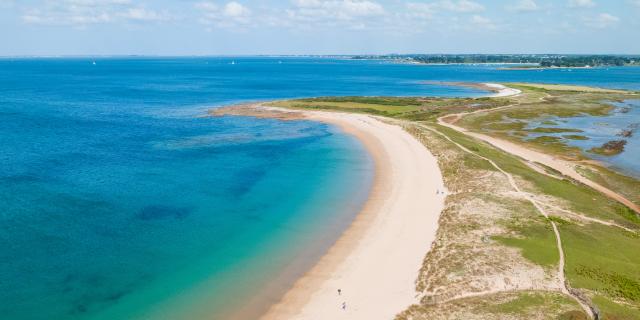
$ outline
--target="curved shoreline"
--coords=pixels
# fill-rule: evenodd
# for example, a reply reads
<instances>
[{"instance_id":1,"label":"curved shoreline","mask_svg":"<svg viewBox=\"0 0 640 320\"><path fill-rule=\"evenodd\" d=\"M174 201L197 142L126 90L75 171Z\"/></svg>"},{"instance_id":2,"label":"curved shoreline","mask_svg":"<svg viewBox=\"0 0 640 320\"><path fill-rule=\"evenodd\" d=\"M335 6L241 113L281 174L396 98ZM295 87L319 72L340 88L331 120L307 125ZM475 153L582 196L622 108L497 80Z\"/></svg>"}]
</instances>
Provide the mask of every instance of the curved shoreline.
<instances>
[{"instance_id":1,"label":"curved shoreline","mask_svg":"<svg viewBox=\"0 0 640 320\"><path fill-rule=\"evenodd\" d=\"M415 282L424 257L429 250L436 234L440 212L444 206L444 193L436 194L436 190L443 191L443 180L436 160L423 145L408 133L398 126L387 124L367 115L316 111L295 111L264 108L271 112L333 124L362 141L375 162L375 177L371 193L363 209L348 228L322 258L303 277L298 279L293 286L278 303L272 306L262 319L333 319L338 318L361 319L389 319L416 301ZM346 309L342 310L342 303L346 303Z\"/></svg>"},{"instance_id":2,"label":"curved shoreline","mask_svg":"<svg viewBox=\"0 0 640 320\"><path fill-rule=\"evenodd\" d=\"M501 84L493 83L484 83L485 86L491 91L495 91L495 94L489 96L492 97L508 97L520 94L522 93L522 91L517 89L511 88Z\"/></svg>"},{"instance_id":3,"label":"curved shoreline","mask_svg":"<svg viewBox=\"0 0 640 320\"><path fill-rule=\"evenodd\" d=\"M273 305L263 319L324 319L328 318L363 319L385 319L392 318L399 311L418 299L398 290L398 295L394 295L380 280L385 280L386 274L378 278L366 275L373 285L367 284L361 285L361 288L368 286L376 294L386 292L386 298L375 298L361 297L361 291L351 296L346 294L344 282L357 280L358 270L350 270L348 260L362 260L357 251L365 251L361 247L366 246L367 236L375 226L375 221L380 220L379 213L362 211L354 223L315 267L301 278L279 303ZM336 112L318 111L305 111L267 107L258 107L259 112L280 114L277 118L285 119L290 116L295 119L302 118L326 122L341 126L348 134L363 135L363 130L352 132L353 124L344 124L345 119L334 118L338 116L347 117L347 115ZM479 112L485 112L489 110L479 110L474 112L452 114L438 118L438 123L467 135L474 135L463 128L458 127L453 123L463 115ZM498 84L484 83L483 87L490 88L499 97L520 95L522 91ZM564 263L560 262L559 280L563 285L563 292L576 299L589 315L589 303L571 293L564 279ZM521 158L527 162L530 157L524 156L510 146L506 149L501 146L481 138L496 147ZM357 114L349 114L363 122L384 120L380 117ZM362 261L356 261L352 264L361 266L360 272L371 272L370 267L379 267L374 263L366 263ZM564 256L560 236L552 220L561 262ZM365 143L368 150L385 151L380 141L369 146L363 138L357 137ZM389 169L379 168L381 155L374 155L377 173L389 173ZM380 208L381 202L371 204L377 199L373 196L366 205ZM355 238L350 240L356 243L348 244L342 243L349 233ZM347 302L347 310L340 312L341 301ZM380 184L379 180L389 179L377 174L375 186ZM383 166L391 161L388 154L382 161ZM386 305L390 301L397 304L395 309ZM584 183L600 192L604 191L588 183ZM339 296L336 292L340 287L345 295ZM357 297L354 305L350 302L353 296ZM341 251L338 249L342 246L352 246ZM382 263L394 261L392 256ZM403 126L401 121L388 120ZM593 219L599 223L606 224L606 222ZM554 162L560 160L550 156ZM362 221L362 217L368 217L368 220ZM512 107L509 105L495 109ZM430 252L428 247L423 253ZM546 212L540 211L546 218ZM331 119L324 119L328 114ZM365 291L363 297L370 293ZM406 302L404 306L399 302ZM352 307L356 310L348 309Z\"/></svg>"},{"instance_id":4,"label":"curved shoreline","mask_svg":"<svg viewBox=\"0 0 640 320\"><path fill-rule=\"evenodd\" d=\"M464 87L486 91L493 93L482 97L490 97L494 98L501 97L507 97L517 95L522 93L521 90L516 89L508 87L504 85L497 83L490 83L468 82L460 82L438 81L424 81L421 83L428 84L444 85L453 86Z\"/></svg>"}]
</instances>

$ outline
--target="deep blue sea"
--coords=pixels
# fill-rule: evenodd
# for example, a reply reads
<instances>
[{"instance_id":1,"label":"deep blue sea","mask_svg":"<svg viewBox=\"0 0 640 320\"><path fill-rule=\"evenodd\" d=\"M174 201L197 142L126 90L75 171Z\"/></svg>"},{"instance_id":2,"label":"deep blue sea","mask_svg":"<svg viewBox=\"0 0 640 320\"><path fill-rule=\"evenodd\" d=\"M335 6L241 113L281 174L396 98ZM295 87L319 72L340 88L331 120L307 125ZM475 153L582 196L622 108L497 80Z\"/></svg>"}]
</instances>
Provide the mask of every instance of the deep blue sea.
<instances>
[{"instance_id":1,"label":"deep blue sea","mask_svg":"<svg viewBox=\"0 0 640 320\"><path fill-rule=\"evenodd\" d=\"M247 304L270 302L316 259L351 221L366 198L373 176L373 163L361 144L335 127L308 121L282 121L239 117L205 118L207 109L245 101L333 95L476 96L486 94L473 89L424 84L429 81L532 82L565 83L640 90L640 68L612 68L530 71L499 71L496 66L429 66L318 58L204 57L200 58L96 58L0 59L0 314L3 319L174 319L189 313L191 318L206 315L215 319Z\"/></svg>"}]
</instances>

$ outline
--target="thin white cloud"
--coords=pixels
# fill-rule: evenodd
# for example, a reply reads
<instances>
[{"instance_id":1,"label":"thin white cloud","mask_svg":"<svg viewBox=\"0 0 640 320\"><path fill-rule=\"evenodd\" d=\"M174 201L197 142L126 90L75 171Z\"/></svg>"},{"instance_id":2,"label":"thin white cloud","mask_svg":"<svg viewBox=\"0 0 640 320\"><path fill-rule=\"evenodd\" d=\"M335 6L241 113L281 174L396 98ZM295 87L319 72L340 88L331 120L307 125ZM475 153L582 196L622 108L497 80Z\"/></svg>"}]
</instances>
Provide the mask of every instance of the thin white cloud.
<instances>
[{"instance_id":1,"label":"thin white cloud","mask_svg":"<svg viewBox=\"0 0 640 320\"><path fill-rule=\"evenodd\" d=\"M569 0L569 7L574 8L590 8L595 6L596 5L594 1L592 0Z\"/></svg>"},{"instance_id":2,"label":"thin white cloud","mask_svg":"<svg viewBox=\"0 0 640 320\"><path fill-rule=\"evenodd\" d=\"M634 6L638 8L640 8L640 0L629 0L629 3Z\"/></svg>"},{"instance_id":3,"label":"thin white cloud","mask_svg":"<svg viewBox=\"0 0 640 320\"><path fill-rule=\"evenodd\" d=\"M202 14L200 21L202 23L209 26L214 26L222 28L243 28L249 26L252 21L252 11L244 5L236 1L232 1L220 6L213 2L205 1L207 2L200 2L195 4L196 8L200 10Z\"/></svg>"},{"instance_id":4,"label":"thin white cloud","mask_svg":"<svg viewBox=\"0 0 640 320\"><path fill-rule=\"evenodd\" d=\"M615 16L608 13L601 13L592 17L588 17L584 19L585 24L590 27L602 29L610 27L615 25L621 20Z\"/></svg>"},{"instance_id":5,"label":"thin white cloud","mask_svg":"<svg viewBox=\"0 0 640 320\"><path fill-rule=\"evenodd\" d=\"M147 9L140 7L130 8L123 13L118 15L128 20L137 21L162 21L171 20L173 17L166 13Z\"/></svg>"},{"instance_id":6,"label":"thin white cloud","mask_svg":"<svg viewBox=\"0 0 640 320\"><path fill-rule=\"evenodd\" d=\"M406 4L406 8L408 12L407 16L414 18L423 19L431 19L435 12L433 4L423 3L411 2Z\"/></svg>"},{"instance_id":7,"label":"thin white cloud","mask_svg":"<svg viewBox=\"0 0 640 320\"><path fill-rule=\"evenodd\" d=\"M248 8L237 2L233 1L226 4L223 9L223 14L228 17L238 18L239 17L245 17L250 16L251 12Z\"/></svg>"},{"instance_id":8,"label":"thin white cloud","mask_svg":"<svg viewBox=\"0 0 640 320\"><path fill-rule=\"evenodd\" d=\"M254 10L236 1L229 2L223 5L213 1L205 1L199 2L194 6L200 11L200 22L207 26L208 30L218 27L243 31L251 28L264 27L314 28L331 27L338 27L356 30L368 29L372 17L380 17L386 14L385 9L379 3L369 0L292 0L288 8L281 10L263 8Z\"/></svg>"},{"instance_id":9,"label":"thin white cloud","mask_svg":"<svg viewBox=\"0 0 640 320\"><path fill-rule=\"evenodd\" d=\"M291 8L286 10L286 18L293 24L308 26L340 26L355 29L362 29L366 27L369 18L384 15L386 12L383 6L376 2L367 0L294 0Z\"/></svg>"},{"instance_id":10,"label":"thin white cloud","mask_svg":"<svg viewBox=\"0 0 640 320\"><path fill-rule=\"evenodd\" d=\"M323 18L332 17L344 20L350 20L359 17L364 17L384 14L384 10L382 6L376 2L365 0L330 0L326 1L320 0L293 0L294 7L291 11L300 16L308 16L312 14L316 14Z\"/></svg>"},{"instance_id":11,"label":"thin white cloud","mask_svg":"<svg viewBox=\"0 0 640 320\"><path fill-rule=\"evenodd\" d=\"M474 15L471 19L471 23L476 26L482 28L492 30L497 29L496 25L494 24L492 20L486 17L478 15Z\"/></svg>"},{"instance_id":12,"label":"thin white cloud","mask_svg":"<svg viewBox=\"0 0 640 320\"><path fill-rule=\"evenodd\" d=\"M383 6L375 2L369 1L360 1L348 0L340 2L340 7L353 16L374 16L383 14L384 12Z\"/></svg>"},{"instance_id":13,"label":"thin white cloud","mask_svg":"<svg viewBox=\"0 0 640 320\"><path fill-rule=\"evenodd\" d=\"M516 12L532 12L537 11L540 9L536 2L533 0L521 0L516 3L508 8L509 9Z\"/></svg>"},{"instance_id":14,"label":"thin white cloud","mask_svg":"<svg viewBox=\"0 0 640 320\"><path fill-rule=\"evenodd\" d=\"M160 12L135 5L131 0L63 0L61 1L47 1L39 7L34 7L26 9L21 18L23 22L31 24L54 25L64 25L81 26L93 24L108 23L119 21L161 21L170 20L171 16L165 12Z\"/></svg>"},{"instance_id":15,"label":"thin white cloud","mask_svg":"<svg viewBox=\"0 0 640 320\"><path fill-rule=\"evenodd\" d=\"M204 1L206 2L199 2L195 4L195 7L198 9L205 11L216 11L218 10L218 6L214 3L212 2L208 2Z\"/></svg>"},{"instance_id":16,"label":"thin white cloud","mask_svg":"<svg viewBox=\"0 0 640 320\"><path fill-rule=\"evenodd\" d=\"M466 12L464 13L480 12L485 10L484 6L479 3L473 1L467 0L460 0L456 1L450 0L445 0L437 3L437 7L447 10L457 12Z\"/></svg>"},{"instance_id":17,"label":"thin white cloud","mask_svg":"<svg viewBox=\"0 0 640 320\"><path fill-rule=\"evenodd\" d=\"M427 32L440 32L444 29L449 30L472 30L497 29L496 25L489 19L479 15L468 17L463 14L476 14L485 10L484 6L477 2L466 0L455 1L451 0L440 0L442 1L424 2L410 2L405 4L404 11L395 13L386 24L395 26L396 32L403 34L413 34Z\"/></svg>"},{"instance_id":18,"label":"thin white cloud","mask_svg":"<svg viewBox=\"0 0 640 320\"><path fill-rule=\"evenodd\" d=\"M388 32L393 34L420 33L433 24L447 24L446 20L450 18L447 14L439 15L445 12L456 14L478 14L486 9L478 2L467 0L443 0L428 2L423 2L416 0L385 8L381 3L374 0L290 0L289 6L282 9L272 9L261 7L250 8L236 1L229 2L225 5L219 1L209 0L196 3L200 16L200 22L206 26L209 32L215 28L225 28L238 31L246 31L264 27L284 28L294 30L333 28L348 30L363 30L381 32ZM465 17L460 24L469 29L485 30L497 28L496 24L488 18L478 15Z\"/></svg>"}]
</instances>

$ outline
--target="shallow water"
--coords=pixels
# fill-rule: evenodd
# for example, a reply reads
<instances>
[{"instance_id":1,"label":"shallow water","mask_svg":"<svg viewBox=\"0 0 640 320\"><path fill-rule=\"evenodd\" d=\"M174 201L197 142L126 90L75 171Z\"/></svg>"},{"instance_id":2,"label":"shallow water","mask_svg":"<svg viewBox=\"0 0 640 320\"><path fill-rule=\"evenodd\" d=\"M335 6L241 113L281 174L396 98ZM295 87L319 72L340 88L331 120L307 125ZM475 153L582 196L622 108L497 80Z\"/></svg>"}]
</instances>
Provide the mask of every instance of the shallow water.
<instances>
[{"instance_id":1,"label":"shallow water","mask_svg":"<svg viewBox=\"0 0 640 320\"><path fill-rule=\"evenodd\" d=\"M575 140L563 138L564 143L581 148L586 156L599 160L610 165L615 169L629 175L640 178L640 136L638 130L640 126L640 100L628 100L621 103L611 102L616 108L610 114L603 116L590 116L586 115L566 118L550 117L531 122L527 128L544 127L574 128L584 131L579 133L557 133L531 134L531 138L543 135L561 137L570 134L583 135L589 140ZM598 147L611 140L627 140L623 153L611 156L603 156L589 152L590 148ZM625 129L629 130L634 129L631 137L620 137L621 131ZM550 125L543 123L548 120L554 121L558 125Z\"/></svg>"},{"instance_id":2,"label":"shallow water","mask_svg":"<svg viewBox=\"0 0 640 320\"><path fill-rule=\"evenodd\" d=\"M207 108L247 101L331 95L395 95L478 96L486 93L472 89L425 84L424 81L522 81L566 83L640 89L640 68L525 71L498 71L495 66L419 66L370 61L300 58L243 58L154 58L0 59L0 300L0 313L6 319L112 319L169 316L188 310L199 309L211 316L221 315L245 301L283 270L291 270L289 281L324 250L349 223L366 197L372 178L372 162L360 143L332 126L306 121L282 121L238 117L202 118Z\"/></svg>"}]
</instances>

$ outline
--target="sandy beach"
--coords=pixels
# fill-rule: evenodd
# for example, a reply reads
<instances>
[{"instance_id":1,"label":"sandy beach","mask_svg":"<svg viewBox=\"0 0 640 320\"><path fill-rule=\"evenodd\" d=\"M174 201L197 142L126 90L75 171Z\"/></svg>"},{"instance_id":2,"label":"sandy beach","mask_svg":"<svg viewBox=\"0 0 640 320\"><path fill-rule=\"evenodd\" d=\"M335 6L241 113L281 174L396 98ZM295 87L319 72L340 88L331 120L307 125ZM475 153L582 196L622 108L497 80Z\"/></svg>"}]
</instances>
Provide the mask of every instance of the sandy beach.
<instances>
[{"instance_id":1,"label":"sandy beach","mask_svg":"<svg viewBox=\"0 0 640 320\"><path fill-rule=\"evenodd\" d=\"M363 210L351 225L313 268L300 278L279 302L271 307L262 319L391 319L405 308L417 301L415 282L424 257L430 248L435 236L440 213L444 206L443 181L436 160L422 144L400 127L388 124L367 115L326 112L303 111L303 117L336 125L361 140L374 158L376 172L372 192ZM274 110L287 113L291 111ZM295 111L297 117L300 113Z\"/></svg>"},{"instance_id":2,"label":"sandy beach","mask_svg":"<svg viewBox=\"0 0 640 320\"><path fill-rule=\"evenodd\" d=\"M505 86L501 84L493 83L462 82L436 81L423 81L420 83L426 84L439 85L456 86L465 87L487 91L492 92L492 94L488 97L506 97L521 94L521 90L516 89Z\"/></svg>"},{"instance_id":3,"label":"sandy beach","mask_svg":"<svg viewBox=\"0 0 640 320\"><path fill-rule=\"evenodd\" d=\"M490 90L495 92L496 93L490 96L493 97L506 97L516 95L522 93L521 90L520 90L513 88L508 87L501 84L491 83L484 83L485 86Z\"/></svg>"}]
</instances>

